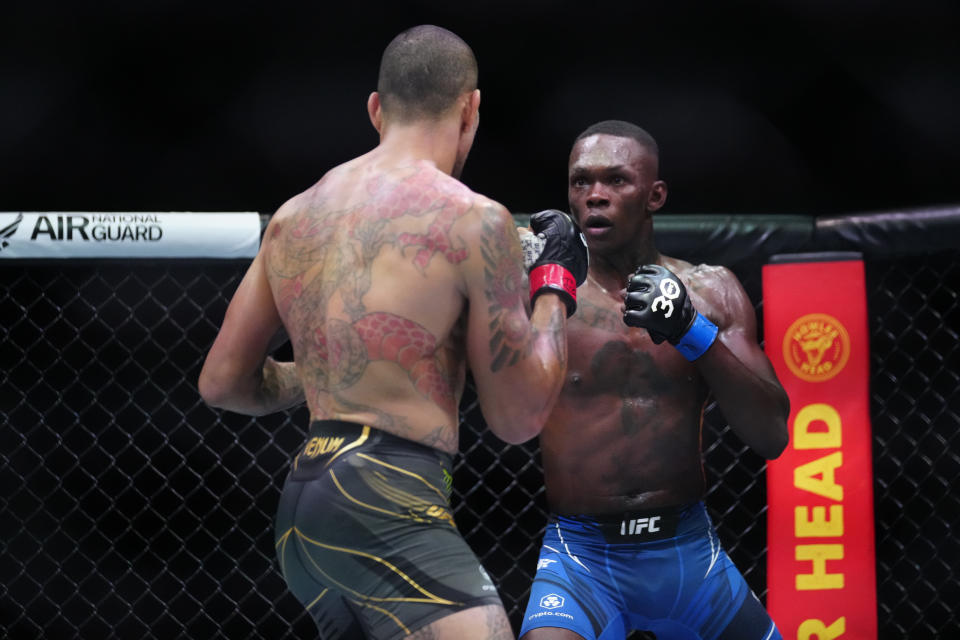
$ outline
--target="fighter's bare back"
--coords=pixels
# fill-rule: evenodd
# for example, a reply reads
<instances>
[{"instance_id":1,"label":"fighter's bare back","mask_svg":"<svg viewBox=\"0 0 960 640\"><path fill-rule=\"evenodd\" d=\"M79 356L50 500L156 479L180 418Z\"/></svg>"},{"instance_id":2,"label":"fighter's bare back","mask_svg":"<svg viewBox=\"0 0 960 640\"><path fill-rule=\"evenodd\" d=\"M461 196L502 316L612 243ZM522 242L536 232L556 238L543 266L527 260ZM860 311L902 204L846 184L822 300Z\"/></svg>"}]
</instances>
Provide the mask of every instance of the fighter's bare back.
<instances>
[{"instance_id":1,"label":"fighter's bare back","mask_svg":"<svg viewBox=\"0 0 960 640\"><path fill-rule=\"evenodd\" d=\"M465 378L464 315L465 299L457 266L468 257L470 248L460 237L465 225L476 225L489 201L425 161L399 166L383 166L375 152L334 169L310 189L289 201L276 215L265 237L268 279L281 317L293 344L297 368L312 419L340 419L365 424L453 453L457 447L457 409ZM494 245L489 259L494 269L499 261ZM519 296L519 288L505 294Z\"/></svg>"}]
</instances>

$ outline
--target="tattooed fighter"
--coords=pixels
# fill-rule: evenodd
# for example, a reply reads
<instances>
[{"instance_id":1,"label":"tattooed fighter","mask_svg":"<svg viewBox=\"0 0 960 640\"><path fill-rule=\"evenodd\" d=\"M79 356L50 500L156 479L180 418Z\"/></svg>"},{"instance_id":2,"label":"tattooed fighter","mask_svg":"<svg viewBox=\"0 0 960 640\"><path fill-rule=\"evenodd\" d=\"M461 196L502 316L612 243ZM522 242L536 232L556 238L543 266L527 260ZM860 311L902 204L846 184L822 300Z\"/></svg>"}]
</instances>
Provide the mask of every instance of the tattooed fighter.
<instances>
[{"instance_id":1,"label":"tattooed fighter","mask_svg":"<svg viewBox=\"0 0 960 640\"><path fill-rule=\"evenodd\" d=\"M368 113L381 141L371 152L330 170L317 184L285 203L271 219L259 253L236 291L200 376L199 390L209 405L255 416L307 403L311 418L308 437L293 461L280 500L276 522L276 553L289 588L309 610L323 638L507 638L513 635L495 587L454 526L449 503L452 457L458 447L458 406L469 366L487 425L503 440L516 444L537 436L561 388L566 364L565 319L576 309L576 286L586 278L586 248L578 228L566 214L553 210L534 215L530 227L545 239L546 248L529 272L532 311L527 315L524 264L514 222L505 207L468 189L458 179L478 126L477 66L471 49L453 33L434 26L420 26L396 36L383 53L377 89L368 99ZM296 363L277 362L268 354L288 334Z\"/></svg>"},{"instance_id":2,"label":"tattooed fighter","mask_svg":"<svg viewBox=\"0 0 960 640\"><path fill-rule=\"evenodd\" d=\"M588 128L574 142L568 165L568 193L571 210L586 234L590 253L588 282L581 288L579 308L568 324L569 360L564 389L540 437L547 499L552 513L545 532L538 568L521 630L524 640L623 639L631 629L652 630L659 640L773 640L781 635L722 548L701 500L706 486L701 461L701 420L708 394L714 397L734 432L759 455L775 459L787 445L788 399L758 342L755 312L738 279L727 268L692 264L660 253L654 243L652 213L664 205L668 187L658 176L658 147L647 131L623 121L605 121Z\"/></svg>"}]
</instances>

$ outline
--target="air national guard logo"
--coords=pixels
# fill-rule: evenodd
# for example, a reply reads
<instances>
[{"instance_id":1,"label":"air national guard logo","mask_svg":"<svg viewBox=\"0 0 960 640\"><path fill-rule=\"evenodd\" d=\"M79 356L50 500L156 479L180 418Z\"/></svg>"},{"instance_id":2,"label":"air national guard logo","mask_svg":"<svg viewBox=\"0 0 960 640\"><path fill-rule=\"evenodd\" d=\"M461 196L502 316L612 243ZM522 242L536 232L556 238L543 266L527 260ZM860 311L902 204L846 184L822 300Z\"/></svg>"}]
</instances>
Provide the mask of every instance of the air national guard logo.
<instances>
[{"instance_id":1,"label":"air national guard logo","mask_svg":"<svg viewBox=\"0 0 960 640\"><path fill-rule=\"evenodd\" d=\"M19 225L23 219L23 214L21 211L14 221L0 228L0 250L4 249L9 245L9 241L16 232Z\"/></svg>"},{"instance_id":2,"label":"air national guard logo","mask_svg":"<svg viewBox=\"0 0 960 640\"><path fill-rule=\"evenodd\" d=\"M851 352L851 344L849 335L845 327L835 318L827 314L815 313L805 315L796 320L787 330L783 339L783 357L789 369L800 379L810 382L823 382L836 376L846 365Z\"/></svg>"}]
</instances>

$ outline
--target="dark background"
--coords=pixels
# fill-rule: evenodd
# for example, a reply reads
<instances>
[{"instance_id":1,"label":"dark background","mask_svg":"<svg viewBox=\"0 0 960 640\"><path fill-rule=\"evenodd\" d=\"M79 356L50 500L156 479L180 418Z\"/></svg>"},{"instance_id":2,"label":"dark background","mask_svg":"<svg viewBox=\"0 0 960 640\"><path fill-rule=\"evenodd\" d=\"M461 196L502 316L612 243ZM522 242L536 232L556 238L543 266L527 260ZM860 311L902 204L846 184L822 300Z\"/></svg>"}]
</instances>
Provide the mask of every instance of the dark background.
<instances>
[{"instance_id":1,"label":"dark background","mask_svg":"<svg viewBox=\"0 0 960 640\"><path fill-rule=\"evenodd\" d=\"M463 180L519 212L565 206L565 161L573 137L596 119L627 118L647 127L662 143L662 173L671 186L667 212L830 214L960 203L960 4L956 0L701 2L664 1L331 3L158 1L53 3L34 0L4 4L0 16L0 210L275 210L287 197L311 185L325 170L376 145L364 108L384 45L401 29L428 21L452 28L473 46L480 62L483 122ZM289 453L301 442L301 417L280 428L203 408L193 383L243 267L120 267L104 270L67 264L41 270L13 264L0 273L3 392L0 479L0 541L0 627L10 638L313 637L313 628L276 573L270 526ZM932 260L869 265L879 619L882 640L957 637L958 506L956 296L956 252ZM460 458L457 486L467 488L458 523L492 569L516 624L525 598L543 514L528 508L542 487L537 466L524 466L516 485L487 451L473 449ZM707 496L726 546L757 592L764 594L765 533L762 485L728 432L708 431L706 458L714 492Z\"/></svg>"},{"instance_id":2,"label":"dark background","mask_svg":"<svg viewBox=\"0 0 960 640\"><path fill-rule=\"evenodd\" d=\"M630 119L647 128L662 144L662 175L672 187L665 212L839 214L960 203L960 4L953 0L876 1L772 0L761 2L602 1L356 2L211 2L159 0L150 2L6 3L0 40L0 210L253 210L271 214L287 197L311 185L327 168L370 149L377 141L364 109L384 46L397 32L419 23L436 23L454 30L472 45L480 62L483 122L462 180L518 212L566 206L565 167L571 140L588 124L606 118Z\"/></svg>"}]
</instances>

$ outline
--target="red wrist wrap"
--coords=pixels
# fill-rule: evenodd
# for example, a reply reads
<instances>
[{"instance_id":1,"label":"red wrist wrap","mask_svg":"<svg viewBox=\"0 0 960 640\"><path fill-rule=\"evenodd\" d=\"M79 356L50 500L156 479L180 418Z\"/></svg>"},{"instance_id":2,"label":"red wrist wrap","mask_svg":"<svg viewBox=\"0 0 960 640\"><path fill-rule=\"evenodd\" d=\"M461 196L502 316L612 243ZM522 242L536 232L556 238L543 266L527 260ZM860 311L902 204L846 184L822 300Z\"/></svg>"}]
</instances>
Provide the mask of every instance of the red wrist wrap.
<instances>
[{"instance_id":1,"label":"red wrist wrap","mask_svg":"<svg viewBox=\"0 0 960 640\"><path fill-rule=\"evenodd\" d=\"M577 284L575 279L570 271L558 264L551 263L537 266L529 272L530 294L532 301L541 289L553 290L565 293L575 305Z\"/></svg>"}]
</instances>

